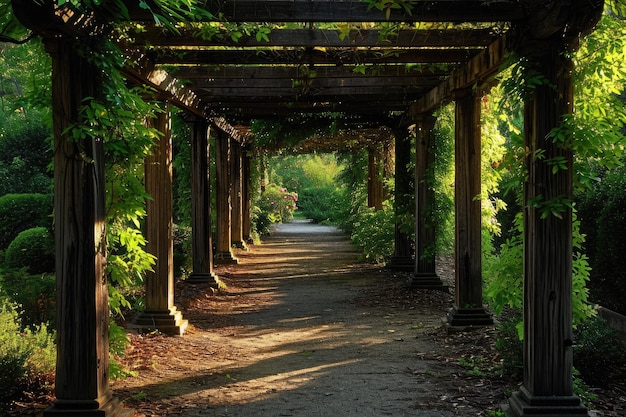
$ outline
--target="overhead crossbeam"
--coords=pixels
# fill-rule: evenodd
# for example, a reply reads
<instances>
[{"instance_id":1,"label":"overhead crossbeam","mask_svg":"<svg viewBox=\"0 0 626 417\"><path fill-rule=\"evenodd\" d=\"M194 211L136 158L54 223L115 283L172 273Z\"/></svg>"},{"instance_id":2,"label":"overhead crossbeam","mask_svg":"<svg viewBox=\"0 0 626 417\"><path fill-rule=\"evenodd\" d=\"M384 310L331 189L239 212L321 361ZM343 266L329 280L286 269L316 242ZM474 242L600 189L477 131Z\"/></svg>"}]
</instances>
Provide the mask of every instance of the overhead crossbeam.
<instances>
[{"instance_id":1,"label":"overhead crossbeam","mask_svg":"<svg viewBox=\"0 0 626 417\"><path fill-rule=\"evenodd\" d=\"M164 50L154 55L154 61L158 64L170 64L183 65L196 64L229 65L243 64L250 65L283 65L287 64L332 65L346 65L396 63L448 63L465 62L477 53L479 49L462 48L434 49L378 49L356 50L348 48L324 50L303 48L305 49L230 50L203 50L199 51L179 50Z\"/></svg>"},{"instance_id":2,"label":"overhead crossbeam","mask_svg":"<svg viewBox=\"0 0 626 417\"><path fill-rule=\"evenodd\" d=\"M148 45L152 47L204 47L217 46L240 47L258 47L265 48L269 46L280 47L374 47L384 45L390 47L474 47L485 46L491 43L499 35L492 28L482 29L424 29L414 30L404 29L387 34L375 29L351 29L347 33L339 30L305 29L291 29L273 28L264 39L257 39L254 33L249 35L243 34L236 41L232 39L229 33L225 31L203 38L200 30L185 30L178 34L174 34L155 27L150 27L145 31L134 36L134 44L139 45Z\"/></svg>"},{"instance_id":3,"label":"overhead crossbeam","mask_svg":"<svg viewBox=\"0 0 626 417\"><path fill-rule=\"evenodd\" d=\"M468 0L415 1L411 3L410 10L399 9L381 10L371 8L366 1L314 0L209 0L206 9L215 16L219 16L230 22L407 22L490 22L519 20L525 17L524 9L518 2L500 1ZM131 19L137 21L153 21L149 12L139 7L137 2L130 1L128 5Z\"/></svg>"}]
</instances>

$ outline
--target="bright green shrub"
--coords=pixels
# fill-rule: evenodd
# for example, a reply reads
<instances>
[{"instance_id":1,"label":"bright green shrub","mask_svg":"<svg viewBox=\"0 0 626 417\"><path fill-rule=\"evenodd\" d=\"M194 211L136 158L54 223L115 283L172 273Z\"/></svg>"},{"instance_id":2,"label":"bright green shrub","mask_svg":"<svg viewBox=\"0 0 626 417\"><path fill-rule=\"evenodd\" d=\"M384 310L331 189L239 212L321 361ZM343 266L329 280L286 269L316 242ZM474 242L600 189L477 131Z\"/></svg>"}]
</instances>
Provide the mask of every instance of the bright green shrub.
<instances>
[{"instance_id":1,"label":"bright green shrub","mask_svg":"<svg viewBox=\"0 0 626 417\"><path fill-rule=\"evenodd\" d=\"M301 190L298 195L298 206L300 213L306 218L318 223L325 222L335 223L339 218L346 216L345 212L347 208L344 202L343 192L339 189L333 186L325 186L323 187L312 187Z\"/></svg>"},{"instance_id":2,"label":"bright green shrub","mask_svg":"<svg viewBox=\"0 0 626 417\"><path fill-rule=\"evenodd\" d=\"M21 232L11 243L8 247L5 253L5 265L10 268L20 268L25 267L30 274L49 273L54 272L55 256L55 248L54 237L46 227L36 227Z\"/></svg>"},{"instance_id":3,"label":"bright green shrub","mask_svg":"<svg viewBox=\"0 0 626 417\"><path fill-rule=\"evenodd\" d=\"M34 326L43 323L47 323L53 328L55 327L56 307L56 282L54 274L29 274L25 268L15 269L0 269L0 288L3 296L7 298L13 303L20 306L19 314L22 324L26 326Z\"/></svg>"},{"instance_id":4,"label":"bright green shrub","mask_svg":"<svg viewBox=\"0 0 626 417\"><path fill-rule=\"evenodd\" d=\"M20 232L31 228L43 226L51 229L53 206L52 195L36 194L8 194L0 197L0 248L6 248Z\"/></svg>"},{"instance_id":5,"label":"bright green shrub","mask_svg":"<svg viewBox=\"0 0 626 417\"><path fill-rule=\"evenodd\" d=\"M266 214L271 224L272 223L287 223L293 219L293 213L297 208L296 204L298 200L298 195L293 192L289 192L286 188L271 184L266 186L264 191L260 196L257 204L261 211Z\"/></svg>"},{"instance_id":6,"label":"bright green shrub","mask_svg":"<svg viewBox=\"0 0 626 417\"><path fill-rule=\"evenodd\" d=\"M29 380L46 380L37 377L54 371L56 350L53 340L53 335L49 334L46 326L42 325L34 330L22 329L21 323L16 312L15 307L4 300L0 300L0 400L7 400L16 396Z\"/></svg>"},{"instance_id":7,"label":"bright green shrub","mask_svg":"<svg viewBox=\"0 0 626 417\"><path fill-rule=\"evenodd\" d=\"M387 200L383 202L383 209L379 210L369 207L363 207L358 210L356 218L353 222L354 230L351 237L353 243L363 250L363 258L375 262L382 263L391 258L393 253L395 232L394 223L394 210L392 202Z\"/></svg>"}]
</instances>

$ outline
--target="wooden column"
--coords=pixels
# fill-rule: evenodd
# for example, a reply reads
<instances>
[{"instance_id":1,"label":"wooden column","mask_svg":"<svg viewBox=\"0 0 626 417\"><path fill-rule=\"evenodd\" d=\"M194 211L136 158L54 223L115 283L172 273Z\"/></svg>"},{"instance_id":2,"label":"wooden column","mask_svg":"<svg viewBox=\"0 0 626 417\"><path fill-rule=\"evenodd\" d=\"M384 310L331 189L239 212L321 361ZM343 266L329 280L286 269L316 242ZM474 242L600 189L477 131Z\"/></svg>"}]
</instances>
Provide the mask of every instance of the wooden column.
<instances>
[{"instance_id":1,"label":"wooden column","mask_svg":"<svg viewBox=\"0 0 626 417\"><path fill-rule=\"evenodd\" d=\"M382 210L383 195L384 191L383 192L382 167L381 165L382 161L382 144L376 143L368 148L368 207L372 207L378 210Z\"/></svg>"},{"instance_id":2,"label":"wooden column","mask_svg":"<svg viewBox=\"0 0 626 417\"><path fill-rule=\"evenodd\" d=\"M448 326L459 328L493 324L493 319L483 306L482 293L481 213L481 150L480 95L474 90L469 88L456 93L455 130L455 286L455 303L448 315Z\"/></svg>"},{"instance_id":3,"label":"wooden column","mask_svg":"<svg viewBox=\"0 0 626 417\"><path fill-rule=\"evenodd\" d=\"M212 240L211 207L210 172L209 125L206 120L199 118L190 122L191 132L191 168L192 182L191 186L192 210L191 222L192 228L192 272L187 280L188 283L207 283L213 287L218 287L217 277L213 271L213 255Z\"/></svg>"},{"instance_id":4,"label":"wooden column","mask_svg":"<svg viewBox=\"0 0 626 417\"><path fill-rule=\"evenodd\" d=\"M247 249L243 236L243 153L242 144L231 138L231 161L230 165L231 181L231 199L232 203L231 220L231 245L240 249Z\"/></svg>"},{"instance_id":5,"label":"wooden column","mask_svg":"<svg viewBox=\"0 0 626 417\"><path fill-rule=\"evenodd\" d=\"M407 168L411 161L411 134L408 127L394 129L395 143L395 209L396 218L406 213L412 213L414 206L414 191L411 186L411 180L412 172ZM390 269L405 271L414 271L414 266L412 234L406 233L396 221L394 233L394 252L392 257L387 265Z\"/></svg>"},{"instance_id":6,"label":"wooden column","mask_svg":"<svg viewBox=\"0 0 626 417\"><path fill-rule=\"evenodd\" d=\"M572 370L572 209L564 204L560 206L561 211L558 216L551 214L542 216L542 204L546 202L572 201L572 150L568 145L554 142L549 135L552 129L558 127L563 115L573 113L572 61L563 57L562 50L557 45L546 42L540 45L546 54L536 59L535 69L544 75L548 83L537 86L533 94L525 104L525 138L527 149L528 180L525 189L524 327L524 381L520 391L513 394L507 416L566 416L589 415L587 410L573 393ZM553 172L553 166L549 161L562 160L567 167ZM541 152L542 158L536 157Z\"/></svg>"},{"instance_id":7,"label":"wooden column","mask_svg":"<svg viewBox=\"0 0 626 417\"><path fill-rule=\"evenodd\" d=\"M243 177L242 184L242 232L244 241L248 244L253 243L251 235L251 186L252 188L251 179L251 158L250 154L251 150L247 147L243 147L242 172Z\"/></svg>"},{"instance_id":8,"label":"wooden column","mask_svg":"<svg viewBox=\"0 0 626 417\"><path fill-rule=\"evenodd\" d=\"M230 163L231 151L230 144L231 140L228 135L222 132L218 131L216 142L216 215L217 226L215 262L222 264L235 264L239 262L232 253L231 228L231 200Z\"/></svg>"},{"instance_id":9,"label":"wooden column","mask_svg":"<svg viewBox=\"0 0 626 417\"><path fill-rule=\"evenodd\" d=\"M436 119L431 113L417 115L415 129L416 136L415 149L416 160L415 165L415 255L414 273L410 281L410 288L447 290L448 288L436 273L435 252L436 229L433 217L435 202L435 195L433 186L434 176L433 168L434 158L434 151L432 147L432 137Z\"/></svg>"},{"instance_id":10,"label":"wooden column","mask_svg":"<svg viewBox=\"0 0 626 417\"><path fill-rule=\"evenodd\" d=\"M172 158L171 125L169 104L166 104L164 112L158 114L156 118L148 121L149 125L162 133L160 140L154 147L152 155L145 159L145 190L152 198L147 201L146 208L146 230L145 234L147 242L146 250L157 258L153 271L147 271L145 279L146 297L146 309L136 317L132 326L144 330L157 330L163 333L173 335L182 335L188 323L182 319L182 315L174 305L173 231L172 186Z\"/></svg>"},{"instance_id":11,"label":"wooden column","mask_svg":"<svg viewBox=\"0 0 626 417\"><path fill-rule=\"evenodd\" d=\"M76 54L79 49L70 39L59 37L45 40L46 49L52 58L52 94L54 137L54 179L57 304L57 355L55 388L56 400L43 416L131 416L133 411L122 408L110 389L108 372L109 360L108 342L109 316L107 282L106 273L105 192L103 143L100 138L73 139L66 131L71 125L80 121L79 111L84 99L99 96L100 72L90 63Z\"/></svg>"}]
</instances>

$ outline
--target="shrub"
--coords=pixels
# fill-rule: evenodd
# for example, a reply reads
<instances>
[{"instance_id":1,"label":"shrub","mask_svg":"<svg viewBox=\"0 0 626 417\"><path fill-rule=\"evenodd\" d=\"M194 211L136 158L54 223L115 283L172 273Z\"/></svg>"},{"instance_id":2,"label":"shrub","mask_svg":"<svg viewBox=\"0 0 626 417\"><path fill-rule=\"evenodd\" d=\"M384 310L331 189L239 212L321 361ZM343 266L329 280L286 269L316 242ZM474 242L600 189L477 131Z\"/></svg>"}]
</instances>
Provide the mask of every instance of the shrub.
<instances>
[{"instance_id":1,"label":"shrub","mask_svg":"<svg viewBox=\"0 0 626 417\"><path fill-rule=\"evenodd\" d=\"M10 268L27 268L28 272L32 274L49 273L54 271L55 255L54 238L48 229L44 227L38 227L23 231L13 240L7 249L5 255L5 265Z\"/></svg>"},{"instance_id":2,"label":"shrub","mask_svg":"<svg viewBox=\"0 0 626 417\"><path fill-rule=\"evenodd\" d=\"M578 205L581 221L581 232L587 235L589 263L591 267L590 278L590 297L595 302L622 314L626 314L626 305L622 302L626 294L626 258L622 255L626 249L626 196L623 191L626 186L626 166L617 169L605 175L601 182L592 190L579 197Z\"/></svg>"},{"instance_id":3,"label":"shrub","mask_svg":"<svg viewBox=\"0 0 626 417\"><path fill-rule=\"evenodd\" d=\"M266 186L265 190L259 197L258 205L262 212L266 214L271 223L286 223L292 220L294 211L297 209L296 202L298 201L298 197L296 193L290 192L286 189L273 184Z\"/></svg>"},{"instance_id":4,"label":"shrub","mask_svg":"<svg viewBox=\"0 0 626 417\"><path fill-rule=\"evenodd\" d=\"M4 135L0 136L0 195L12 193L46 193L50 191L52 183L52 173L48 167L52 160L51 134L49 128L40 122L27 119L11 122Z\"/></svg>"},{"instance_id":5,"label":"shrub","mask_svg":"<svg viewBox=\"0 0 626 417\"><path fill-rule=\"evenodd\" d=\"M387 200L383 202L383 209L379 210L369 207L363 207L357 211L356 219L353 223L354 231L351 237L354 244L363 249L363 257L368 260L379 263L383 263L391 257L393 253L395 231L394 218L394 210L391 202Z\"/></svg>"},{"instance_id":6,"label":"shrub","mask_svg":"<svg viewBox=\"0 0 626 417\"><path fill-rule=\"evenodd\" d=\"M0 286L4 296L17 305L21 306L19 313L20 319L23 325L28 326L33 326L42 323L47 323L53 328L55 327L56 305L55 306L56 294L56 282L54 274L38 274L32 275L27 272L25 268L17 269L7 269L0 270Z\"/></svg>"},{"instance_id":7,"label":"shrub","mask_svg":"<svg viewBox=\"0 0 626 417\"><path fill-rule=\"evenodd\" d=\"M519 329L518 325L522 319L522 311L518 309L511 309L506 312L501 319L496 328L496 334L495 347L502 359L501 371L504 376L517 380L521 380L523 373L523 343L519 336Z\"/></svg>"},{"instance_id":8,"label":"shrub","mask_svg":"<svg viewBox=\"0 0 626 417\"><path fill-rule=\"evenodd\" d=\"M51 195L37 194L8 194L0 197L0 248L4 249L12 242L19 233L27 229L43 226L51 228L52 224L53 201Z\"/></svg>"},{"instance_id":9,"label":"shrub","mask_svg":"<svg viewBox=\"0 0 626 417\"><path fill-rule=\"evenodd\" d=\"M342 191L333 186L327 186L323 187L314 187L303 189L298 196L298 208L304 217L312 220L317 223L326 222L335 223L342 215L342 209L343 205L342 198Z\"/></svg>"},{"instance_id":10,"label":"shrub","mask_svg":"<svg viewBox=\"0 0 626 417\"><path fill-rule=\"evenodd\" d=\"M586 383L596 386L605 386L610 379L611 373L614 368L615 364L622 364L626 356L626 349L618 337L616 330L609 327L605 320L599 317L592 318L576 329L576 340L573 350L574 367L580 372L580 376Z\"/></svg>"},{"instance_id":11,"label":"shrub","mask_svg":"<svg viewBox=\"0 0 626 417\"><path fill-rule=\"evenodd\" d=\"M21 323L18 317L14 306L1 299L0 304L0 400L4 401L15 397L23 388L34 380L45 381L43 375L49 374L54 370L56 350L53 341L53 335L49 334L45 324L33 330L21 328Z\"/></svg>"}]
</instances>

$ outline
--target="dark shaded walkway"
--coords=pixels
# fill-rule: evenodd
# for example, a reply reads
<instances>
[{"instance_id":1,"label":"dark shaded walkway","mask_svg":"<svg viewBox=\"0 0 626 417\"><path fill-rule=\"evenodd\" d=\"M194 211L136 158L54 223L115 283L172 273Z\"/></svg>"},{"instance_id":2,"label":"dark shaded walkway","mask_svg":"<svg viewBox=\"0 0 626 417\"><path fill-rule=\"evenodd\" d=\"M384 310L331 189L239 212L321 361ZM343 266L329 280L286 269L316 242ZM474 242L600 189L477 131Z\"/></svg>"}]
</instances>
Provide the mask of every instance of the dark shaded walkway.
<instances>
[{"instance_id":1,"label":"dark shaded walkway","mask_svg":"<svg viewBox=\"0 0 626 417\"><path fill-rule=\"evenodd\" d=\"M133 348L152 355L149 359L136 358L140 375L113 385L114 390L142 415L253 417L297 416L301 417L338 416L344 417L409 416L487 416L486 411L469 405L461 393L471 390L466 380L456 378L460 368L456 361L442 360L442 349L433 338L451 301L449 295L428 293L414 294L411 304L392 298L403 291L404 278L375 266L356 263L357 255L348 239L334 228L306 223L293 223L276 227L275 232L260 245L256 245L248 252L239 252L240 265L217 268L217 272L228 287L221 295L205 295L206 289L200 286L181 286L180 306L191 325L189 333L180 339L157 336L133 337Z\"/></svg>"}]
</instances>

